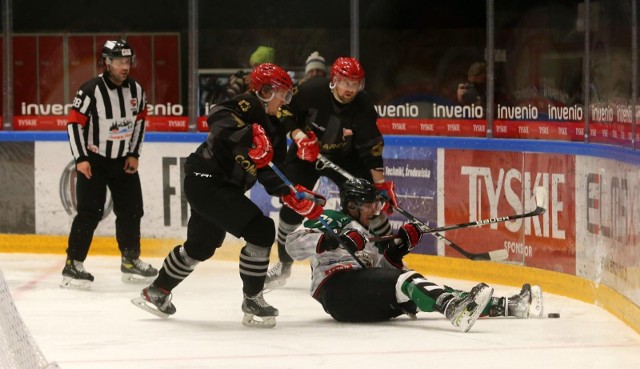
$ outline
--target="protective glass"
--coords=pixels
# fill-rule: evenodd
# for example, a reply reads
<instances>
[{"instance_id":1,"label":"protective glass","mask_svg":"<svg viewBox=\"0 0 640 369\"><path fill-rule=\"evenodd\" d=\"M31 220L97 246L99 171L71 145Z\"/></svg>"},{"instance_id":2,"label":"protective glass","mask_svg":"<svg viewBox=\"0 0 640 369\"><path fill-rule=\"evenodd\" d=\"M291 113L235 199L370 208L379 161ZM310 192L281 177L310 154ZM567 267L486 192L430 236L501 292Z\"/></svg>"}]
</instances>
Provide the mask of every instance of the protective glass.
<instances>
[{"instance_id":1,"label":"protective glass","mask_svg":"<svg viewBox=\"0 0 640 369\"><path fill-rule=\"evenodd\" d=\"M361 213L366 214L368 214L379 215L382 209L383 205L383 201L379 200L378 200L374 202L362 202L358 204L358 207Z\"/></svg>"},{"instance_id":2,"label":"protective glass","mask_svg":"<svg viewBox=\"0 0 640 369\"><path fill-rule=\"evenodd\" d=\"M289 104L291 101L293 94L292 90L276 90L275 95L278 98L283 101L287 104Z\"/></svg>"}]
</instances>

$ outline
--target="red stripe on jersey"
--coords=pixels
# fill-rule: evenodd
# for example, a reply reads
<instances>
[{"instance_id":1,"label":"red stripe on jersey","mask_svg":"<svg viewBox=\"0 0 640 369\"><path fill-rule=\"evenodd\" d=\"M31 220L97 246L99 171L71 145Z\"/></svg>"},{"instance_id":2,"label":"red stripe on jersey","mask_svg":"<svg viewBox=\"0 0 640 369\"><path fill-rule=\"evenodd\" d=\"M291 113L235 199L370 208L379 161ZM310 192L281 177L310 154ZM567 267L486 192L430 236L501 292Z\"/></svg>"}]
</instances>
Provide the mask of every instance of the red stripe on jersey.
<instances>
[{"instance_id":1,"label":"red stripe on jersey","mask_svg":"<svg viewBox=\"0 0 640 369\"><path fill-rule=\"evenodd\" d=\"M147 115L147 111L146 106L141 112L137 114L136 118L136 122L137 120L146 119Z\"/></svg>"},{"instance_id":2,"label":"red stripe on jersey","mask_svg":"<svg viewBox=\"0 0 640 369\"><path fill-rule=\"evenodd\" d=\"M88 120L88 117L84 115L78 111L71 109L69 115L67 124L79 123L83 128Z\"/></svg>"}]
</instances>

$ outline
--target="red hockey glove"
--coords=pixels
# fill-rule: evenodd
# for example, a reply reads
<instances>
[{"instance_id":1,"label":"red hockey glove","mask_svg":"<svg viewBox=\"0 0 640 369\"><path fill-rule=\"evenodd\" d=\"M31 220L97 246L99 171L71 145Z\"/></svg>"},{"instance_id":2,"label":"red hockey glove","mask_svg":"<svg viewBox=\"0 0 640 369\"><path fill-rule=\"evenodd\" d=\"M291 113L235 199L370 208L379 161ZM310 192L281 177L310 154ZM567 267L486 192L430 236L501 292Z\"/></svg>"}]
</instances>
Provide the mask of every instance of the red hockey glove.
<instances>
[{"instance_id":1,"label":"red hockey glove","mask_svg":"<svg viewBox=\"0 0 640 369\"><path fill-rule=\"evenodd\" d=\"M339 237L342 243L347 249L349 252L354 253L357 251L362 251L366 245L367 239L365 234L355 229L350 229L348 228L343 230Z\"/></svg>"},{"instance_id":2,"label":"red hockey glove","mask_svg":"<svg viewBox=\"0 0 640 369\"><path fill-rule=\"evenodd\" d=\"M295 193L291 192L281 197L282 202L297 213L309 219L316 219L323 213L323 206L326 202L326 199L322 196L307 189L299 184L295 186L297 192L301 192L306 194L305 199L298 199Z\"/></svg>"},{"instance_id":3,"label":"red hockey glove","mask_svg":"<svg viewBox=\"0 0 640 369\"><path fill-rule=\"evenodd\" d=\"M403 265L402 261L403 257L409 253L419 242L422 236L419 226L415 223L407 223L398 229L397 235L400 239L396 239L392 242L389 242L384 253L388 260L399 267Z\"/></svg>"},{"instance_id":4,"label":"red hockey glove","mask_svg":"<svg viewBox=\"0 0 640 369\"><path fill-rule=\"evenodd\" d=\"M320 152L320 147L316 136L313 131L310 131L305 134L300 134L294 140L298 148L297 155L300 159L311 162L315 162L317 159Z\"/></svg>"},{"instance_id":5,"label":"red hockey glove","mask_svg":"<svg viewBox=\"0 0 640 369\"><path fill-rule=\"evenodd\" d=\"M317 244L316 251L318 254L322 253L326 251L332 251L338 248L339 247L339 243L337 239L328 235L323 233L320 238Z\"/></svg>"},{"instance_id":6,"label":"red hockey glove","mask_svg":"<svg viewBox=\"0 0 640 369\"><path fill-rule=\"evenodd\" d=\"M407 223L398 229L397 235L399 236L402 243L396 246L405 254L406 254L414 248L421 240L422 234L418 225L414 223Z\"/></svg>"},{"instance_id":7,"label":"red hockey glove","mask_svg":"<svg viewBox=\"0 0 640 369\"><path fill-rule=\"evenodd\" d=\"M380 195L384 197L387 201L383 206L382 210L388 214L392 214L394 209L390 206L397 207L398 205L394 187L394 181L385 181L387 182L377 183L373 186L378 190Z\"/></svg>"},{"instance_id":8,"label":"red hockey glove","mask_svg":"<svg viewBox=\"0 0 640 369\"><path fill-rule=\"evenodd\" d=\"M273 156L273 152L271 143L263 127L256 123L252 125L253 138L252 139L253 144L253 148L248 151L248 155L253 161L257 168L262 168L268 165L268 163L272 160Z\"/></svg>"}]
</instances>

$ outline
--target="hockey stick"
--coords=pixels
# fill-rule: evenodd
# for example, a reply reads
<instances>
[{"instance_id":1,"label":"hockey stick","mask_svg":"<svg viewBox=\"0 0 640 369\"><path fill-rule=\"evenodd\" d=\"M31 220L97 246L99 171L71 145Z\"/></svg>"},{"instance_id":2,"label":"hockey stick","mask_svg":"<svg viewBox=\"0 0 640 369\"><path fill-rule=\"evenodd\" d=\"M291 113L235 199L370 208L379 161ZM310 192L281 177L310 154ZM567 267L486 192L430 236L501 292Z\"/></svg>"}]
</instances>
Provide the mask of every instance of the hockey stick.
<instances>
[{"instance_id":1,"label":"hockey stick","mask_svg":"<svg viewBox=\"0 0 640 369\"><path fill-rule=\"evenodd\" d=\"M355 177L339 166L331 161L320 153L317 158L316 165L315 165L317 170L321 170L327 167L333 170L341 175L347 179L351 179L355 178Z\"/></svg>"},{"instance_id":2,"label":"hockey stick","mask_svg":"<svg viewBox=\"0 0 640 369\"><path fill-rule=\"evenodd\" d=\"M508 250L502 249L479 253L473 253L465 250L454 243L438 232L434 232L433 234L449 246L470 260L485 260L500 261L508 259ZM401 214L407 218L412 222L417 224L422 233L427 233L430 228L424 223L408 212L399 206L393 207Z\"/></svg>"},{"instance_id":3,"label":"hockey stick","mask_svg":"<svg viewBox=\"0 0 640 369\"><path fill-rule=\"evenodd\" d=\"M492 260L496 261L505 260L508 258L508 252L505 250L498 250L482 253L472 253L465 250L438 232L432 232L434 236L441 240L444 244L449 246L467 258L473 260ZM339 166L320 154L316 163L316 169L320 170L324 168L325 166L335 171L350 180L355 177ZM393 207L401 214L413 222L418 223L422 231L428 230L429 228L426 224L422 222L402 208L398 206ZM321 162L321 166L317 164Z\"/></svg>"},{"instance_id":4,"label":"hockey stick","mask_svg":"<svg viewBox=\"0 0 640 369\"><path fill-rule=\"evenodd\" d=\"M327 230L324 234L328 234L330 238L332 238L337 241L339 245L349 253L353 258L363 269L367 269L367 267L360 259L355 253L356 252L348 248L332 227L320 216L318 219L321 223Z\"/></svg>"},{"instance_id":5,"label":"hockey stick","mask_svg":"<svg viewBox=\"0 0 640 369\"><path fill-rule=\"evenodd\" d=\"M477 221L457 224L433 228L421 229L421 233L425 234L438 232L442 232L464 228L481 226L518 219L536 216L544 214L546 211L545 205L547 200L547 190L543 187L536 187L536 208L530 212L494 218L481 219ZM395 236L382 236L380 237L374 237L368 240L373 242L380 241L396 238Z\"/></svg>"},{"instance_id":6,"label":"hockey stick","mask_svg":"<svg viewBox=\"0 0 640 369\"><path fill-rule=\"evenodd\" d=\"M293 184L276 165L271 162L267 163L271 168L281 179L289 188L295 195L297 199L301 200L306 198L310 200L315 202L320 203L319 199L305 192L297 191ZM327 231L325 234L337 241L339 245L346 250L363 269L367 268L365 264L356 256L354 251L347 247L330 225L321 216L317 218L323 226ZM324 206L324 203L320 204Z\"/></svg>"},{"instance_id":7,"label":"hockey stick","mask_svg":"<svg viewBox=\"0 0 640 369\"><path fill-rule=\"evenodd\" d=\"M269 162L268 164L270 167L280 178L295 195L298 200L307 199L320 204L322 206L324 206L326 202L322 198L314 196L308 192L304 192L298 191L293 184L284 174L273 162Z\"/></svg>"}]
</instances>

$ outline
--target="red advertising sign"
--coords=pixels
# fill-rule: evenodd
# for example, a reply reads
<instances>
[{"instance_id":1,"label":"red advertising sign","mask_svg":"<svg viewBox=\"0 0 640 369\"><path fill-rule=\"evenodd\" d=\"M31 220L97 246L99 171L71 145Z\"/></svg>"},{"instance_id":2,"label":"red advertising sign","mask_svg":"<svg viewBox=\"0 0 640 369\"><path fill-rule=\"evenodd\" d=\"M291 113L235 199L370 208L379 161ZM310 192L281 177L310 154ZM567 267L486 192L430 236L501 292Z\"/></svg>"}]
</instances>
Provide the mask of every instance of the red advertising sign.
<instances>
[{"instance_id":1,"label":"red advertising sign","mask_svg":"<svg viewBox=\"0 0 640 369\"><path fill-rule=\"evenodd\" d=\"M182 116L147 116L147 131L175 132L188 132L188 117Z\"/></svg>"},{"instance_id":2,"label":"red advertising sign","mask_svg":"<svg viewBox=\"0 0 640 369\"><path fill-rule=\"evenodd\" d=\"M33 115L31 116L15 116L13 120L14 122L14 130L19 131L43 131L66 130L67 120L67 115Z\"/></svg>"},{"instance_id":3,"label":"red advertising sign","mask_svg":"<svg viewBox=\"0 0 640 369\"><path fill-rule=\"evenodd\" d=\"M482 119L431 119L409 118L379 118L377 121L379 129L383 134L406 135L442 136L463 137L486 137L486 122Z\"/></svg>"},{"instance_id":4,"label":"red advertising sign","mask_svg":"<svg viewBox=\"0 0 640 369\"><path fill-rule=\"evenodd\" d=\"M483 252L505 248L509 253L509 261L575 275L575 206L573 200L575 189L575 158L569 155L459 150L446 150L444 166L444 224L456 224L529 212L535 208L535 188L541 186L548 190L547 210L544 215L449 232L445 236L472 252ZM456 252L447 248L446 254L458 256Z\"/></svg>"},{"instance_id":5,"label":"red advertising sign","mask_svg":"<svg viewBox=\"0 0 640 369\"><path fill-rule=\"evenodd\" d=\"M379 118L377 122L381 132L386 135L407 135L461 137L487 137L486 123L483 119ZM584 122L573 121L495 120L493 131L493 138L512 138L583 142L585 138ZM14 130L66 130L66 116L71 105L55 104L51 105L23 104L22 109L24 115L15 115L14 120ZM180 104L170 104L163 105L152 105L148 117L147 131L188 132L188 117L183 115L184 111ZM611 124L591 123L589 130L589 142L628 146L632 144L632 127L628 124ZM197 123L197 132L207 132L206 116L199 116ZM640 131L636 135L636 140L640 140Z\"/></svg>"},{"instance_id":6,"label":"red advertising sign","mask_svg":"<svg viewBox=\"0 0 640 369\"><path fill-rule=\"evenodd\" d=\"M445 136L452 137L487 137L486 121L481 119L419 118L378 118L378 127L383 134L398 135ZM581 142L585 140L586 133L584 121L534 120L495 120L492 134L492 138L510 138ZM589 142L631 146L632 142L632 125L628 123L613 122L609 123L591 122L589 126ZM636 133L636 140L640 139L640 133Z\"/></svg>"},{"instance_id":7,"label":"red advertising sign","mask_svg":"<svg viewBox=\"0 0 640 369\"><path fill-rule=\"evenodd\" d=\"M19 131L45 131L66 130L67 120L67 115L40 115L38 116L18 116L14 117L14 130ZM188 117L182 116L147 116L147 122L146 131L173 132L188 132Z\"/></svg>"},{"instance_id":8,"label":"red advertising sign","mask_svg":"<svg viewBox=\"0 0 640 369\"><path fill-rule=\"evenodd\" d=\"M206 116L202 116L198 118L197 124L197 128L199 132L207 132L209 131L209 127L206 121L207 121L207 117Z\"/></svg>"},{"instance_id":9,"label":"red advertising sign","mask_svg":"<svg viewBox=\"0 0 640 369\"><path fill-rule=\"evenodd\" d=\"M486 121L482 119L442 119L400 118L378 118L378 126L383 134L406 135L442 136L457 137L487 137ZM572 141L584 141L584 122L576 121L547 121L525 120L495 120L493 131L493 138L515 138Z\"/></svg>"}]
</instances>

